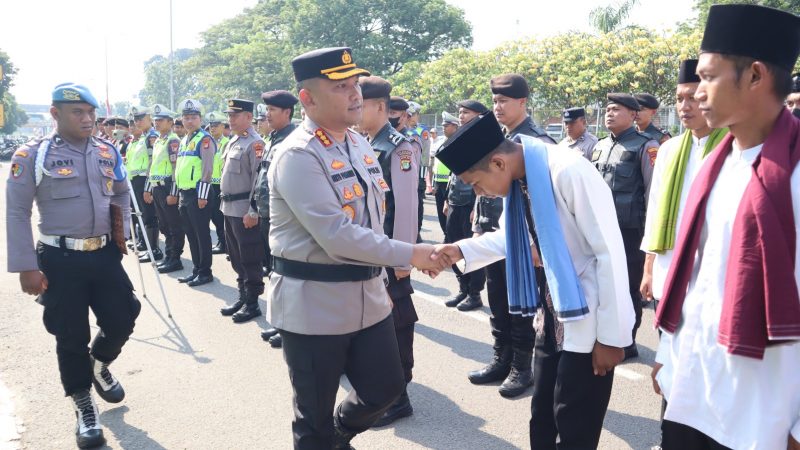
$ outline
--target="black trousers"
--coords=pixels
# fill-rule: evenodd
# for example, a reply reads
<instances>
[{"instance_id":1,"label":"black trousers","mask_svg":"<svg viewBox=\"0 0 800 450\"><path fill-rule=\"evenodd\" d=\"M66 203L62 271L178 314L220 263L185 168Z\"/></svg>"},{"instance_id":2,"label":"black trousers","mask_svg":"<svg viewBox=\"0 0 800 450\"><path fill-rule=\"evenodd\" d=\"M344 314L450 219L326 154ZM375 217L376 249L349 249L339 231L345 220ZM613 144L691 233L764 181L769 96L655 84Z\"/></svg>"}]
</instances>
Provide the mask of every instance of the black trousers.
<instances>
[{"instance_id":1,"label":"black trousers","mask_svg":"<svg viewBox=\"0 0 800 450\"><path fill-rule=\"evenodd\" d=\"M540 308L539 313L544 314L545 323L544 332L536 335L534 363L534 378L532 404L532 417L530 421L530 444L532 450L554 449L563 450L584 450L597 448L613 385L613 370L602 376L594 376L591 353L578 353L566 351L557 351L554 318L547 307Z\"/></svg>"},{"instance_id":2,"label":"black trousers","mask_svg":"<svg viewBox=\"0 0 800 450\"><path fill-rule=\"evenodd\" d=\"M622 228L621 230L626 256L627 263L630 293L635 313L635 323L632 332L634 342L642 320L642 310L640 288L644 267L645 253L640 250L644 232L642 228Z\"/></svg>"},{"instance_id":3,"label":"black trousers","mask_svg":"<svg viewBox=\"0 0 800 450\"><path fill-rule=\"evenodd\" d=\"M295 418L292 424L294 448L300 450L331 450L334 431L332 415L336 414L344 427L351 432L364 432L394 403L406 387L402 372L392 316L388 317L380 322L366 329L342 335L304 335L281 330L284 356L287 363L294 394L294 408ZM353 388L334 411L336 397L342 373L346 375Z\"/></svg>"},{"instance_id":4,"label":"black trousers","mask_svg":"<svg viewBox=\"0 0 800 450\"><path fill-rule=\"evenodd\" d=\"M225 228L227 248L231 264L237 275L237 283L240 287L244 287L250 293L259 295L264 292L264 287L262 266L263 252L262 236L259 227L245 228L242 217L225 216ZM257 295L248 296L248 301L257 302Z\"/></svg>"},{"instance_id":5,"label":"black trousers","mask_svg":"<svg viewBox=\"0 0 800 450\"><path fill-rule=\"evenodd\" d=\"M387 291L393 303L392 314L399 351L400 358L406 383L409 383L412 379L412 373L414 365L413 343L414 337L414 325L418 320L418 316L411 295L414 291L409 277L398 280L396 276L393 268L386 267L388 282Z\"/></svg>"},{"instance_id":6,"label":"black trousers","mask_svg":"<svg viewBox=\"0 0 800 450\"><path fill-rule=\"evenodd\" d=\"M84 389L90 389L92 373L90 355L99 361L110 363L117 358L132 332L141 307L133 292L133 286L121 264L122 256L113 242L94 252L85 252L62 249L38 243L37 248L38 266L48 279L48 289L40 296L40 302L44 305L43 320L46 330L56 338L56 352L62 385L67 396ZM89 347L90 337L89 307L95 315L100 330Z\"/></svg>"},{"instance_id":7,"label":"black trousers","mask_svg":"<svg viewBox=\"0 0 800 450\"><path fill-rule=\"evenodd\" d=\"M447 215L445 215L443 211L444 205L447 199L447 182L435 182L435 197L437 212L439 223L443 233L446 233L446 229Z\"/></svg>"},{"instance_id":8,"label":"black trousers","mask_svg":"<svg viewBox=\"0 0 800 450\"><path fill-rule=\"evenodd\" d=\"M265 217L261 216L259 219L259 227L262 238L264 253L262 260L262 265L268 269L268 271L272 271L272 258L271 251L269 245L269 232L270 228L269 217Z\"/></svg>"},{"instance_id":9,"label":"black trousers","mask_svg":"<svg viewBox=\"0 0 800 450\"><path fill-rule=\"evenodd\" d=\"M532 352L535 342L535 335L533 327L533 317L523 317L522 315L509 313L508 296L506 284L505 260L501 260L490 265L485 268L488 301L491 313L490 322L495 349L507 346L511 346L516 350Z\"/></svg>"},{"instance_id":10,"label":"black trousers","mask_svg":"<svg viewBox=\"0 0 800 450\"><path fill-rule=\"evenodd\" d=\"M446 226L446 243L452 243L467 238L472 237L472 225L470 220L473 204L461 206L450 206ZM462 273L454 264L452 268L459 282L460 292L466 293L470 295L479 295L483 289L486 278L485 270L478 270L468 273Z\"/></svg>"},{"instance_id":11,"label":"black trousers","mask_svg":"<svg viewBox=\"0 0 800 450\"><path fill-rule=\"evenodd\" d=\"M199 275L211 275L211 267L212 261L210 229L209 224L211 213L211 200L206 204L205 208L198 208L197 191L194 189L180 191L179 211L184 231L189 244L193 266L193 272Z\"/></svg>"},{"instance_id":12,"label":"black trousers","mask_svg":"<svg viewBox=\"0 0 800 450\"><path fill-rule=\"evenodd\" d=\"M729 448L722 445L706 435L699 431L683 424L666 420L663 420L661 425L662 433L662 441L661 448L664 450L727 450Z\"/></svg>"},{"instance_id":13,"label":"black trousers","mask_svg":"<svg viewBox=\"0 0 800 450\"><path fill-rule=\"evenodd\" d=\"M223 213L221 211L221 197L220 199L221 189L220 184L212 184L210 197L208 206L212 207L210 220L214 225L218 241L224 244L226 235L224 229L225 221Z\"/></svg>"},{"instance_id":14,"label":"black trousers","mask_svg":"<svg viewBox=\"0 0 800 450\"><path fill-rule=\"evenodd\" d=\"M152 193L160 230L165 237L165 254L168 259L178 259L182 253L185 242L185 237L177 204L173 205L168 205L167 200L171 187L171 181L164 186L158 186L154 187Z\"/></svg>"},{"instance_id":15,"label":"black trousers","mask_svg":"<svg viewBox=\"0 0 800 450\"><path fill-rule=\"evenodd\" d=\"M421 238L419 237L419 233L421 229L423 221L424 209L424 203L426 187L426 183L424 178L419 178L418 185L418 242L421 242Z\"/></svg>"},{"instance_id":16,"label":"black trousers","mask_svg":"<svg viewBox=\"0 0 800 450\"><path fill-rule=\"evenodd\" d=\"M133 188L133 193L140 209L142 216L142 221L146 229L159 229L159 224L154 203L149 204L145 203L143 197L144 190L147 180L147 176L135 176L131 178L131 184ZM132 228L138 228L138 221L135 215L135 210L132 206ZM138 242L142 242L144 238L141 233L143 230L138 230L141 231L137 234ZM155 249L159 243L151 241L151 246Z\"/></svg>"}]
</instances>

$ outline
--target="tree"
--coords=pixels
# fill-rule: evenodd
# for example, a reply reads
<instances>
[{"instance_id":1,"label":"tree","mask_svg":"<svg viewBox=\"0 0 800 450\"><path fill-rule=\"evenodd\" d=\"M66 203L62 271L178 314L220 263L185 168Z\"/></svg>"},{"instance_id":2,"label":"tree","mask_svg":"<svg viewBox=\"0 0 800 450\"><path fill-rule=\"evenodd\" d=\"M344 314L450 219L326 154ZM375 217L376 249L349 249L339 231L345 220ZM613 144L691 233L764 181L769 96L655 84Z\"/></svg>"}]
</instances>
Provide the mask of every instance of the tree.
<instances>
[{"instance_id":1,"label":"tree","mask_svg":"<svg viewBox=\"0 0 800 450\"><path fill-rule=\"evenodd\" d=\"M17 72L6 53L0 50L0 72L2 75L0 78L0 101L3 107L2 108L4 122L4 126L0 128L0 134L11 134L20 126L25 124L28 120L28 115L18 106L15 97L8 91L13 84L13 79Z\"/></svg>"},{"instance_id":2,"label":"tree","mask_svg":"<svg viewBox=\"0 0 800 450\"><path fill-rule=\"evenodd\" d=\"M621 25L629 16L632 9L638 2L638 0L622 0L622 2L616 5L610 5L597 7L591 10L589 16L590 23L600 32L604 34L617 30Z\"/></svg>"},{"instance_id":3,"label":"tree","mask_svg":"<svg viewBox=\"0 0 800 450\"><path fill-rule=\"evenodd\" d=\"M144 105L151 105L159 103L170 107L170 97L169 58L161 55L156 55L144 63L145 83L139 94L140 102ZM194 96L200 89L196 75L190 70L187 62L196 51L189 49L179 49L174 52L174 96L176 104L186 98Z\"/></svg>"},{"instance_id":4,"label":"tree","mask_svg":"<svg viewBox=\"0 0 800 450\"><path fill-rule=\"evenodd\" d=\"M697 19L689 23L695 27L704 28L708 15L708 11L711 6L715 4L747 4L767 6L791 12L797 15L800 14L800 0L695 0L694 9L697 14Z\"/></svg>"}]
</instances>

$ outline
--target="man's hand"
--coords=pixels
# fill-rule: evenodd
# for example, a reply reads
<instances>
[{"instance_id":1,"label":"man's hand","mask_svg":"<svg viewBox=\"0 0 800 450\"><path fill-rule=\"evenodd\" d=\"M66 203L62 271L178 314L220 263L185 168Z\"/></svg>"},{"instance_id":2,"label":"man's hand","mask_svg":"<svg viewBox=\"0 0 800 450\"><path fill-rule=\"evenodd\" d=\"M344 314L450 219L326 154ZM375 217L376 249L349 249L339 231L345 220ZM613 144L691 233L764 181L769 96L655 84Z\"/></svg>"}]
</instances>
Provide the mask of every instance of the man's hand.
<instances>
[{"instance_id":1,"label":"man's hand","mask_svg":"<svg viewBox=\"0 0 800 450\"><path fill-rule=\"evenodd\" d=\"M166 199L166 203L171 206L176 205L178 200L177 196L168 195Z\"/></svg>"},{"instance_id":2,"label":"man's hand","mask_svg":"<svg viewBox=\"0 0 800 450\"><path fill-rule=\"evenodd\" d=\"M624 349L617 347L611 347L596 341L592 353L592 363L595 376L604 376L624 359Z\"/></svg>"},{"instance_id":3,"label":"man's hand","mask_svg":"<svg viewBox=\"0 0 800 450\"><path fill-rule=\"evenodd\" d=\"M143 198L144 202L148 204L152 204L153 200L152 193L145 191L143 194Z\"/></svg>"},{"instance_id":4,"label":"man's hand","mask_svg":"<svg viewBox=\"0 0 800 450\"><path fill-rule=\"evenodd\" d=\"M205 208L207 206L208 202L208 200L200 199L198 199L198 207L201 209Z\"/></svg>"},{"instance_id":5,"label":"man's hand","mask_svg":"<svg viewBox=\"0 0 800 450\"><path fill-rule=\"evenodd\" d=\"M447 216L449 211L449 206L447 202L445 200L442 211L445 216Z\"/></svg>"},{"instance_id":6,"label":"man's hand","mask_svg":"<svg viewBox=\"0 0 800 450\"><path fill-rule=\"evenodd\" d=\"M411 264L413 266L420 270L439 272L443 270L454 263L450 261L449 255L442 255L440 256L435 254L436 247L429 244L416 244L413 248Z\"/></svg>"},{"instance_id":7,"label":"man's hand","mask_svg":"<svg viewBox=\"0 0 800 450\"><path fill-rule=\"evenodd\" d=\"M252 228L258 225L259 221L259 217L256 215L252 215L249 213L244 216L243 217L243 223L245 228L247 229Z\"/></svg>"},{"instance_id":8,"label":"man's hand","mask_svg":"<svg viewBox=\"0 0 800 450\"><path fill-rule=\"evenodd\" d=\"M411 272L404 270L396 269L394 270L395 274L395 279L400 280L402 279L410 276Z\"/></svg>"},{"instance_id":9,"label":"man's hand","mask_svg":"<svg viewBox=\"0 0 800 450\"><path fill-rule=\"evenodd\" d=\"M542 263L540 255L537 248L535 244L531 245L531 249L533 262L534 267L543 267L543 263Z\"/></svg>"},{"instance_id":10,"label":"man's hand","mask_svg":"<svg viewBox=\"0 0 800 450\"><path fill-rule=\"evenodd\" d=\"M645 273L641 281L640 288L640 293L644 301L650 302L653 300L652 279L652 274Z\"/></svg>"},{"instance_id":11,"label":"man's hand","mask_svg":"<svg viewBox=\"0 0 800 450\"><path fill-rule=\"evenodd\" d=\"M659 395L663 395L660 389L660 387L656 379L657 377L658 372L660 371L663 366L663 364L657 363L655 363L653 367L651 372L651 376L654 392Z\"/></svg>"},{"instance_id":12,"label":"man's hand","mask_svg":"<svg viewBox=\"0 0 800 450\"><path fill-rule=\"evenodd\" d=\"M800 450L800 442L797 440L790 434L788 438L788 444L787 449L790 450Z\"/></svg>"},{"instance_id":13,"label":"man's hand","mask_svg":"<svg viewBox=\"0 0 800 450\"><path fill-rule=\"evenodd\" d=\"M23 291L24 292L30 295L39 295L47 289L48 285L48 281L45 275L40 270L28 271L20 272L19 276L20 280L20 284Z\"/></svg>"}]
</instances>

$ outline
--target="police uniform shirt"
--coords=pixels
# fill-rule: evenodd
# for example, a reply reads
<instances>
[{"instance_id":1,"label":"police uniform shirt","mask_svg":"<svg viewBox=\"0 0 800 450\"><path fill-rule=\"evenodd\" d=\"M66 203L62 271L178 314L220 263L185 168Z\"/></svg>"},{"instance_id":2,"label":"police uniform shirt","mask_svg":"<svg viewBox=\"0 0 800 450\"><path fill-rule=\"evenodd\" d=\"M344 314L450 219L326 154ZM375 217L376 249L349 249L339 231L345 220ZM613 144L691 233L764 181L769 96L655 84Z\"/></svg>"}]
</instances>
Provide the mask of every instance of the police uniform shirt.
<instances>
[{"instance_id":1,"label":"police uniform shirt","mask_svg":"<svg viewBox=\"0 0 800 450\"><path fill-rule=\"evenodd\" d=\"M250 200L254 183L258 173L260 161L263 156L266 144L251 126L244 133L234 135L225 147L222 155L223 163L221 177L221 191L223 195L231 195L247 193L247 197L240 200L222 200L221 210L224 215L242 218L251 210Z\"/></svg>"},{"instance_id":2,"label":"police uniform shirt","mask_svg":"<svg viewBox=\"0 0 800 450\"><path fill-rule=\"evenodd\" d=\"M594 135L585 130L583 134L575 140L568 136L561 141L559 145L568 147L576 150L582 153L582 154L587 160L591 161L593 151L599 139Z\"/></svg>"},{"instance_id":3,"label":"police uniform shirt","mask_svg":"<svg viewBox=\"0 0 800 450\"><path fill-rule=\"evenodd\" d=\"M273 255L291 260L324 264L351 264L398 267L406 267L410 264L413 247L410 243L391 240L383 232L385 193L389 189L372 148L362 136L347 130L345 142L337 143L308 117L301 126L278 146L268 171L270 212L269 246ZM390 314L391 308L384 283L385 274L366 281L328 283L297 279L274 273L270 279L270 300L269 321L276 328L296 333L314 335L338 335L358 331L380 322Z\"/></svg>"},{"instance_id":4,"label":"police uniform shirt","mask_svg":"<svg viewBox=\"0 0 800 450\"><path fill-rule=\"evenodd\" d=\"M39 216L39 233L80 239L111 234L110 204L121 206L127 235L130 212L130 197L126 180L115 181L114 170L117 163L118 153L111 143L95 137L89 138L86 149L78 149L54 133L45 138L50 141L50 146L45 155L39 155L40 140L29 142L18 149L13 155L6 190L8 271L13 272L39 270L30 221L33 201L36 200ZM41 166L42 173L40 185L36 185L37 158L45 156Z\"/></svg>"}]
</instances>

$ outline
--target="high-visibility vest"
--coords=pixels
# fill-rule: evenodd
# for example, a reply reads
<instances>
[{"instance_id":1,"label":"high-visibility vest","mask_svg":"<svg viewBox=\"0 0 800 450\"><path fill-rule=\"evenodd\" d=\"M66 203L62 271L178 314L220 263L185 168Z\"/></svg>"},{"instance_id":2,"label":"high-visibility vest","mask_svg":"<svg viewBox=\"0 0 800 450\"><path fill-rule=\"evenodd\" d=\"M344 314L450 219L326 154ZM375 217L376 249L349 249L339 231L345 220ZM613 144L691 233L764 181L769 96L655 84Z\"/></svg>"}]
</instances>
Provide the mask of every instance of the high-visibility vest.
<instances>
[{"instance_id":1,"label":"high-visibility vest","mask_svg":"<svg viewBox=\"0 0 800 450\"><path fill-rule=\"evenodd\" d=\"M177 158L175 173L175 182L179 190L195 189L202 176L202 160L199 148L201 142L204 137L210 137L206 132L199 130L192 136L186 135L182 141L180 151Z\"/></svg>"},{"instance_id":2,"label":"high-visibility vest","mask_svg":"<svg viewBox=\"0 0 800 450\"><path fill-rule=\"evenodd\" d=\"M222 160L222 154L226 145L229 141L231 139L223 135L218 142L217 150L214 156L214 162L212 175L211 182L213 184L220 184L221 180Z\"/></svg>"},{"instance_id":3,"label":"high-visibility vest","mask_svg":"<svg viewBox=\"0 0 800 450\"><path fill-rule=\"evenodd\" d=\"M130 177L140 176L146 174L150 163L147 148L147 134L142 134L139 138L131 142L128 146L126 154L126 171Z\"/></svg>"},{"instance_id":4,"label":"high-visibility vest","mask_svg":"<svg viewBox=\"0 0 800 450\"><path fill-rule=\"evenodd\" d=\"M447 166L438 159L436 159L434 163L434 182L447 183L449 179L451 171Z\"/></svg>"},{"instance_id":5,"label":"high-visibility vest","mask_svg":"<svg viewBox=\"0 0 800 450\"><path fill-rule=\"evenodd\" d=\"M152 159L149 174L149 181L162 181L173 176L173 167L169 157L170 153L169 144L170 140L179 139L176 133L172 132L165 138L159 137L154 144Z\"/></svg>"}]
</instances>

